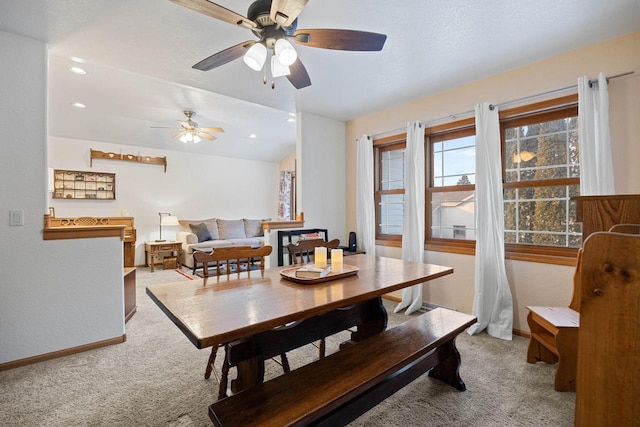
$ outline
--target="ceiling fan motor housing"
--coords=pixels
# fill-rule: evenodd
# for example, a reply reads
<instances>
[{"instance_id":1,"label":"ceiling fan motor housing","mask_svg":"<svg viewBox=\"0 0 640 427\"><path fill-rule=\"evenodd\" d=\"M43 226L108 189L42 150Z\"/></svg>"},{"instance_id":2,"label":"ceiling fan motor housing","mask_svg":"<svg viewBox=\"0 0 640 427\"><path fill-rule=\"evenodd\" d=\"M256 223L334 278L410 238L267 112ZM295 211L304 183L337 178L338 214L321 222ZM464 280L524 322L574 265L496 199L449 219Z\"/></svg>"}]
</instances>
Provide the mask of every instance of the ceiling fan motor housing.
<instances>
[{"instance_id":1,"label":"ceiling fan motor housing","mask_svg":"<svg viewBox=\"0 0 640 427\"><path fill-rule=\"evenodd\" d=\"M270 17L271 4L272 0L257 0L249 6L247 13L247 18L257 23L260 29L252 31L259 37L262 37L261 33L263 28L271 27L277 25ZM281 27L286 35L292 35L297 27L297 19L292 22L291 26L285 27Z\"/></svg>"}]
</instances>

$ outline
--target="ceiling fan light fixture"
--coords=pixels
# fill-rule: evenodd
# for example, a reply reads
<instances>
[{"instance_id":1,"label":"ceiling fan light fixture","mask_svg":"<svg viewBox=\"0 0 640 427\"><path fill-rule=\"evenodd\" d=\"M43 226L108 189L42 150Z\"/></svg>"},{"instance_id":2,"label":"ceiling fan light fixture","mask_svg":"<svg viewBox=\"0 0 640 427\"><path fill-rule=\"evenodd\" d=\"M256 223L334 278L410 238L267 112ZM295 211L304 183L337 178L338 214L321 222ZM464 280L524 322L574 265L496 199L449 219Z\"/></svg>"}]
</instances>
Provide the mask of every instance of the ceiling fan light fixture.
<instances>
[{"instance_id":1,"label":"ceiling fan light fixture","mask_svg":"<svg viewBox=\"0 0 640 427\"><path fill-rule=\"evenodd\" d=\"M273 78L290 75L290 71L289 67L282 64L275 55L272 55L271 60L271 73Z\"/></svg>"},{"instance_id":2,"label":"ceiling fan light fixture","mask_svg":"<svg viewBox=\"0 0 640 427\"><path fill-rule=\"evenodd\" d=\"M277 40L274 47L274 50L279 62L283 65L288 67L294 63L297 59L297 53L293 45L287 40L283 38Z\"/></svg>"},{"instance_id":3,"label":"ceiling fan light fixture","mask_svg":"<svg viewBox=\"0 0 640 427\"><path fill-rule=\"evenodd\" d=\"M267 52L267 48L261 43L256 43L249 48L243 57L245 64L255 71L260 71L264 65L266 60Z\"/></svg>"},{"instance_id":4,"label":"ceiling fan light fixture","mask_svg":"<svg viewBox=\"0 0 640 427\"><path fill-rule=\"evenodd\" d=\"M187 132L186 132L181 136L180 136L179 140L186 144L187 143L192 141L193 140L193 136L191 133Z\"/></svg>"},{"instance_id":5,"label":"ceiling fan light fixture","mask_svg":"<svg viewBox=\"0 0 640 427\"><path fill-rule=\"evenodd\" d=\"M193 143L195 144L199 143L202 139L197 135L193 134L195 135L192 135Z\"/></svg>"}]
</instances>

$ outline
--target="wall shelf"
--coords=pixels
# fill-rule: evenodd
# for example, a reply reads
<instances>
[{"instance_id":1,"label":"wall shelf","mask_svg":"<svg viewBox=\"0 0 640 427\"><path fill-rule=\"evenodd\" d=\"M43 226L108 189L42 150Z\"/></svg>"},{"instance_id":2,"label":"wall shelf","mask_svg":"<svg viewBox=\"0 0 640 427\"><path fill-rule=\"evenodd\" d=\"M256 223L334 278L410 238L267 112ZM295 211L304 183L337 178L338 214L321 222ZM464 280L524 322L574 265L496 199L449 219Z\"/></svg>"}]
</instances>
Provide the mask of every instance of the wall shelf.
<instances>
[{"instance_id":1,"label":"wall shelf","mask_svg":"<svg viewBox=\"0 0 640 427\"><path fill-rule=\"evenodd\" d=\"M133 162L162 165L164 167L164 171L166 174L167 161L166 156L162 157L155 157L145 156L133 154L124 154L120 153L106 152L90 149L90 166L92 167L93 159L97 159L116 160Z\"/></svg>"},{"instance_id":2,"label":"wall shelf","mask_svg":"<svg viewBox=\"0 0 640 427\"><path fill-rule=\"evenodd\" d=\"M94 172L63 170L56 170L54 172L53 186L54 186L52 198L57 199L68 199L111 200L115 199L115 173Z\"/></svg>"}]
</instances>

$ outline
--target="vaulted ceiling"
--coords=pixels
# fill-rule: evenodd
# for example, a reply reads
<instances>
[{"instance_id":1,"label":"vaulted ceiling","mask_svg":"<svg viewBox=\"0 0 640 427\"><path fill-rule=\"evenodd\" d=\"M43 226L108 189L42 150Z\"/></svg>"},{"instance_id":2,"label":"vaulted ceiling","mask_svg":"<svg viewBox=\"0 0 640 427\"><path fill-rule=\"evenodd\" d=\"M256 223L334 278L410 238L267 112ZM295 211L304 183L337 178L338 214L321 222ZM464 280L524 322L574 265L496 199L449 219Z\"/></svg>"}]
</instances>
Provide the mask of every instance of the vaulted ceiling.
<instances>
[{"instance_id":1,"label":"vaulted ceiling","mask_svg":"<svg viewBox=\"0 0 640 427\"><path fill-rule=\"evenodd\" d=\"M546 0L526 1L410 0L393 2L386 0L310 0L298 18L298 28L340 28L382 33L388 36L382 52L348 52L295 45L313 84L297 91L284 77L275 79L275 89L263 82L263 73L251 70L239 59L207 72L191 69L192 65L218 51L256 37L251 32L175 4L167 0L0 0L0 30L48 42L50 56L49 135L277 162L295 149L295 123L288 122L290 112L303 111L343 121L457 86L640 29L640 2L636 0ZM172 140L173 130L154 129L150 126L174 126L185 109L195 110L199 126L220 126L226 130L216 141L190 145ZM251 0L220 0L216 3L245 16ZM72 55L84 59L85 76L70 73ZM70 105L78 101L88 106L80 111Z\"/></svg>"}]
</instances>

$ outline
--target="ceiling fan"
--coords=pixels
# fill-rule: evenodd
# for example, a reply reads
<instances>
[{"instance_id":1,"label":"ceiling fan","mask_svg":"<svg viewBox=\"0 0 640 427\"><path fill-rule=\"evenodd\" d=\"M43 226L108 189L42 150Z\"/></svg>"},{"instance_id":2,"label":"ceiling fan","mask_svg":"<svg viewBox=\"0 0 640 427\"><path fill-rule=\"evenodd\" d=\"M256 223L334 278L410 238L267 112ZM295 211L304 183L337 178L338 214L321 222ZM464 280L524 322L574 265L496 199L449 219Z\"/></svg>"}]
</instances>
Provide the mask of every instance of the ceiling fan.
<instances>
[{"instance_id":1,"label":"ceiling fan","mask_svg":"<svg viewBox=\"0 0 640 427\"><path fill-rule=\"evenodd\" d=\"M215 132L224 133L223 129L219 127L210 127L200 128L197 123L192 120L192 117L196 114L192 111L186 110L183 112L187 118L187 120L177 120L181 127L160 127L152 126L152 128L178 129L182 130L172 138L177 139L185 143L191 142L196 143L200 142L203 138L212 141L218 138L207 133L208 132Z\"/></svg>"},{"instance_id":2,"label":"ceiling fan","mask_svg":"<svg viewBox=\"0 0 640 427\"><path fill-rule=\"evenodd\" d=\"M249 67L257 71L261 70L266 62L268 51L273 50L270 61L272 77L286 76L297 90L312 85L309 76L290 41L302 46L349 51L381 51L386 40L386 35L377 33L340 29L311 29L297 30L297 18L309 0L256 0L249 7L245 17L208 0L171 0L172 2L198 12L231 24L249 29L260 39L256 41L249 40L223 50L195 64L192 68L207 71L242 57ZM266 71L264 81L266 84Z\"/></svg>"}]
</instances>

